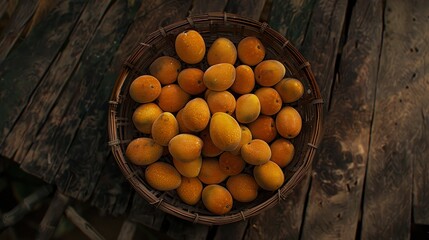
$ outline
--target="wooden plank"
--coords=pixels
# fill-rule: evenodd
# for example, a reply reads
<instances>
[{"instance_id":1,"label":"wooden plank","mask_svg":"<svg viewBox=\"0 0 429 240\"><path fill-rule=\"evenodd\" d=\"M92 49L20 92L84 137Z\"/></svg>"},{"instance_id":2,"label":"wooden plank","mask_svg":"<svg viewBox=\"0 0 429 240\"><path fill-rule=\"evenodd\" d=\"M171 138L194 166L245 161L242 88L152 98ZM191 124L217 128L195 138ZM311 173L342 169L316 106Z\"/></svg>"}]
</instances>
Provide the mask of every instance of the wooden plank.
<instances>
[{"instance_id":1,"label":"wooden plank","mask_svg":"<svg viewBox=\"0 0 429 240\"><path fill-rule=\"evenodd\" d=\"M48 182L54 182L56 175L63 164L70 160L66 156L78 130L82 123L82 119L90 110L90 105L94 100L96 94L113 55L117 48L126 31L127 27L131 22L139 3L134 3L137 5L128 6L126 2L118 1L113 4L108 10L95 32L83 53L79 65L62 91L60 101L55 102L53 107L42 126L21 165L23 169L33 174L38 176ZM83 180L82 187L89 189L83 198L87 199L94 188L105 160L98 162L89 160L85 162L81 163L82 170L76 170L77 175L75 181L79 182ZM100 169L94 172L87 172L93 168ZM64 192L76 197L77 193ZM112 172L106 170L107 175ZM83 145L82 148L91 147Z\"/></svg>"},{"instance_id":2,"label":"wooden plank","mask_svg":"<svg viewBox=\"0 0 429 240\"><path fill-rule=\"evenodd\" d=\"M71 75L78 64L83 51L92 38L93 34L109 4L110 0L92 2L87 4L61 53L57 57L52 64L50 68L35 90L30 101L26 106L3 143L2 147L6 155L14 154L14 160L18 162L22 162L41 128L54 105L57 101L62 102L62 90L74 92L77 89L68 89L65 87ZM46 165L46 159L41 159ZM56 29L51 29L51 31L56 31Z\"/></svg>"},{"instance_id":3,"label":"wooden plank","mask_svg":"<svg viewBox=\"0 0 429 240\"><path fill-rule=\"evenodd\" d=\"M3 118L0 118L0 153L6 157L13 158L15 145L10 149L5 149L3 142L13 127L15 122L23 111L31 97L33 92L50 66L69 34L80 14L84 6L84 2L79 1L71 3L63 2L48 16L46 20L37 27L30 36L11 52L7 59L0 64L0 114ZM29 53L37 58L30 57ZM54 28L55 31L49 30Z\"/></svg>"},{"instance_id":4,"label":"wooden plank","mask_svg":"<svg viewBox=\"0 0 429 240\"><path fill-rule=\"evenodd\" d=\"M28 23L25 27L24 31L22 33L22 38L23 38L27 37L38 24L55 8L57 3L58 3L58 0L39 0L37 6L33 15Z\"/></svg>"},{"instance_id":5,"label":"wooden plank","mask_svg":"<svg viewBox=\"0 0 429 240\"><path fill-rule=\"evenodd\" d=\"M95 186L90 200L92 205L98 208L106 214L116 216L124 214L127 210L132 198L134 191L128 181L124 177L120 171L112 155L109 156L101 172L98 180Z\"/></svg>"},{"instance_id":6,"label":"wooden plank","mask_svg":"<svg viewBox=\"0 0 429 240\"><path fill-rule=\"evenodd\" d=\"M210 1L198 0L193 0L192 8L191 8L189 16L201 14L209 12L223 12L227 4L228 0L214 0Z\"/></svg>"},{"instance_id":7,"label":"wooden plank","mask_svg":"<svg viewBox=\"0 0 429 240\"><path fill-rule=\"evenodd\" d=\"M361 210L361 203L368 151L375 94L375 87L377 79L379 57L382 38L382 3L378 1L372 1L358 0L354 7L346 37L347 41L343 49L339 68L338 79L334 87L332 94L331 106L325 121L325 133L318 157L315 162L310 193L308 200L302 234L302 239L355 239Z\"/></svg>"},{"instance_id":8,"label":"wooden plank","mask_svg":"<svg viewBox=\"0 0 429 240\"><path fill-rule=\"evenodd\" d=\"M172 23L178 20L182 20L186 17L191 5L191 0L170 0L166 1L160 0L149 0L144 3L137 13L137 16L134 22L130 27L119 48L115 55L110 67L113 70L110 77L116 78L121 66L134 48L141 42L143 42L148 35L159 28ZM166 15L163 18L162 15Z\"/></svg>"},{"instance_id":9,"label":"wooden plank","mask_svg":"<svg viewBox=\"0 0 429 240\"><path fill-rule=\"evenodd\" d=\"M6 57L21 35L25 28L25 27L32 17L38 5L39 0L29 0L27 1L19 1L17 6L7 27L1 35L0 42L0 62L2 62ZM5 8L1 10L6 10L6 6L2 6ZM3 2L2 5L6 5Z\"/></svg>"},{"instance_id":10,"label":"wooden plank","mask_svg":"<svg viewBox=\"0 0 429 240\"><path fill-rule=\"evenodd\" d=\"M108 72L106 72L98 87L94 91L89 93L94 95L94 99L88 103L87 113L84 115L68 150L65 156L65 160L59 169L55 180L59 188L67 192L77 198L83 200L87 199L91 194L110 149L107 144L108 139L107 132L107 118L108 102L115 81L119 73L120 68L116 64L121 61L117 59L124 59L129 53L125 52L122 46L134 42L133 47L145 36L158 28L160 24L168 24L184 18L190 7L190 1L186 4L174 0L163 4L155 8L143 18L135 20L132 26L139 25L139 28L130 28L113 59ZM83 180L87 184L81 184ZM146 28L140 27L145 25ZM134 39L134 41L129 40Z\"/></svg>"},{"instance_id":11,"label":"wooden plank","mask_svg":"<svg viewBox=\"0 0 429 240\"><path fill-rule=\"evenodd\" d=\"M267 0L238 0L234 1L228 1L228 3L226 7L225 12L237 14L243 17L246 17L255 20L259 20L266 1Z\"/></svg>"},{"instance_id":12,"label":"wooden plank","mask_svg":"<svg viewBox=\"0 0 429 240\"><path fill-rule=\"evenodd\" d=\"M347 7L347 2L340 0L333 1L325 0L318 0L315 3L308 28L300 50L303 55L309 61L324 100L325 114L330 102L331 90L336 74L336 70L335 65L340 44L341 36L344 26Z\"/></svg>"},{"instance_id":13,"label":"wooden plank","mask_svg":"<svg viewBox=\"0 0 429 240\"><path fill-rule=\"evenodd\" d=\"M310 20L314 5L316 1L314 0L282 1L284 0L273 0L271 11L271 15L269 23L271 27L275 29L284 36L299 49L301 46L305 37Z\"/></svg>"},{"instance_id":14,"label":"wooden plank","mask_svg":"<svg viewBox=\"0 0 429 240\"><path fill-rule=\"evenodd\" d=\"M412 190L415 195L428 194L428 172L422 169L428 169L427 156L429 139L427 133L427 118L429 111L427 105L429 101L428 92L429 86L426 62L429 58L426 40L429 34L429 28L427 12L429 1L410 1L388 0L385 7L384 18L384 33L380 64L378 76L376 97L365 188L362 222L362 239L409 239L412 219ZM414 212L420 219L419 210L423 211L423 219L427 212L427 199L423 199L418 196L414 204ZM413 181L417 189L413 190ZM421 180L417 178L425 175ZM426 202L420 205L422 201Z\"/></svg>"},{"instance_id":15,"label":"wooden plank","mask_svg":"<svg viewBox=\"0 0 429 240\"><path fill-rule=\"evenodd\" d=\"M414 223L417 224L429 226L429 174L429 164L427 160L427 156L429 156L429 142L428 138L429 134L429 112L427 107L421 111L420 134L418 134L418 139L414 142L421 146L413 152L413 157L414 155L413 162L413 217ZM416 72L422 78L424 70L423 68L418 68ZM427 49L425 59L429 62L428 56ZM426 236L428 236L428 232L426 232ZM425 81L421 79L420 82ZM427 79L427 75L425 78Z\"/></svg>"},{"instance_id":16,"label":"wooden plank","mask_svg":"<svg viewBox=\"0 0 429 240\"><path fill-rule=\"evenodd\" d=\"M249 225L244 239L254 240L263 239L299 239L303 214L305 206L305 199L307 195L308 186L310 182L310 175L303 179L287 198L274 207L263 212L259 215L249 220ZM272 224L274 220L276 224Z\"/></svg>"},{"instance_id":17,"label":"wooden plank","mask_svg":"<svg viewBox=\"0 0 429 240\"><path fill-rule=\"evenodd\" d=\"M0 42L2 41L1 39L3 39L5 32L5 30L9 27L11 19L13 14L13 10L15 9L17 4L16 3L14 4L11 2L7 0L0 0Z\"/></svg>"},{"instance_id":18,"label":"wooden plank","mask_svg":"<svg viewBox=\"0 0 429 240\"><path fill-rule=\"evenodd\" d=\"M426 237L428 237L429 215L429 162L426 160L429 155L429 109L427 106L429 99L427 93L429 86L429 76L427 63L429 62L429 47L426 40L429 36L429 16L425 10L428 9L429 5L427 1L416 1L411 4L414 12L410 12L408 17L406 18L405 23L411 25L411 30L402 25L404 32L412 34L410 45L408 62L403 60L399 65L413 72L411 75L412 81L409 85L405 85L406 93L413 105L411 112L409 112L405 122L408 126L412 126L411 131L417 133L417 137L408 132L411 142L406 141L410 144L408 148L411 153L410 159L413 163L413 208L412 210L415 224L426 225ZM407 81L406 76L399 81L406 83ZM391 10L393 14L399 11L399 9ZM411 16L411 22L408 20ZM416 90L417 94L413 94ZM408 101L404 98L403 101Z\"/></svg>"}]
</instances>

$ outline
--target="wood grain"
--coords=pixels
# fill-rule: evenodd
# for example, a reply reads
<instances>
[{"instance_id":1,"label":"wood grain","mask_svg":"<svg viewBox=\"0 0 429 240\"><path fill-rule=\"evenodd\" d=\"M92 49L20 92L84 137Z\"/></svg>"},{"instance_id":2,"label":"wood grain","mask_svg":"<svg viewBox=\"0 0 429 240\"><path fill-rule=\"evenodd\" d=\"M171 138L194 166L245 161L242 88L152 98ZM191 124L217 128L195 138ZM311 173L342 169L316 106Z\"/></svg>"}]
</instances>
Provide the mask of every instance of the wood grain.
<instances>
[{"instance_id":1,"label":"wood grain","mask_svg":"<svg viewBox=\"0 0 429 240\"><path fill-rule=\"evenodd\" d=\"M427 157L429 141L426 128L428 110L427 103L429 99L428 94L429 86L426 62L428 58L427 38L428 34L427 12L420 10L429 8L428 1L410 1L388 0L385 7L384 18L384 28L383 42L378 77L376 98L365 188L362 222L362 239L390 238L399 239L410 239L413 191L415 195L428 194L428 182L427 171L421 170L428 168ZM427 218L427 199L423 200L420 195L414 201L414 212L419 217ZM424 214L419 215L420 209Z\"/></svg>"},{"instance_id":2,"label":"wood grain","mask_svg":"<svg viewBox=\"0 0 429 240\"><path fill-rule=\"evenodd\" d=\"M118 50L115 55L110 67L112 69L113 77L116 77L122 64L137 45L139 43L144 41L147 35L161 27L165 26L178 20L183 20L187 15L191 5L191 0L170 0L166 1L158 0L147 0L141 7L137 13L133 23L129 28L127 33L121 43Z\"/></svg>"},{"instance_id":3,"label":"wood grain","mask_svg":"<svg viewBox=\"0 0 429 240\"><path fill-rule=\"evenodd\" d=\"M36 8L30 20L26 25L24 30L22 33L22 38L23 38L27 37L38 24L55 8L58 1L56 0L39 0Z\"/></svg>"},{"instance_id":4,"label":"wood grain","mask_svg":"<svg viewBox=\"0 0 429 240\"><path fill-rule=\"evenodd\" d=\"M120 216L126 213L132 199L134 191L128 181L124 177L120 171L112 155L110 154L100 173L99 177L92 193L90 201L91 205L98 208L106 215Z\"/></svg>"},{"instance_id":5,"label":"wood grain","mask_svg":"<svg viewBox=\"0 0 429 240\"><path fill-rule=\"evenodd\" d=\"M336 76L335 62L336 62L342 34L345 23L345 18L347 7L347 1L338 0L334 1L324 0L318 0L315 3L308 28L301 48L301 52L308 60L314 73L320 89L324 103L325 113L329 105L332 85Z\"/></svg>"},{"instance_id":6,"label":"wood grain","mask_svg":"<svg viewBox=\"0 0 429 240\"><path fill-rule=\"evenodd\" d=\"M51 182L56 181L59 185L64 186L67 179L57 175L67 171L68 161L73 161L74 151L78 151L78 154L88 154L85 161L77 165L71 163L76 174L74 181L82 188L86 189L79 199L88 199L94 188L106 158L101 159L103 153L107 158L107 147L104 142L96 143L95 140L100 133L96 132L94 136L90 136L92 129L87 131L85 135L80 137L80 144L73 147L73 142L79 129L84 126L82 121L84 117L91 113L91 107L96 97L100 90L104 75L112 58L132 19L139 6L137 1L134 6L128 6L126 2L118 1L113 4L105 14L86 48L82 50L80 63L73 73L61 94L61 98L54 105L21 165L23 169L41 177L46 181ZM90 159L90 156L95 156L98 145L94 144L105 146L97 159ZM77 192L68 191L66 187L62 190L74 197L78 197ZM100 129L101 137L104 140L105 134ZM96 109L101 112L104 109ZM86 152L81 151L86 148ZM77 167L81 167L80 171Z\"/></svg>"},{"instance_id":7,"label":"wood grain","mask_svg":"<svg viewBox=\"0 0 429 240\"><path fill-rule=\"evenodd\" d=\"M426 108L422 107L421 110L421 121L419 124L420 131L415 142L417 145L412 157L411 158L413 161L413 214L414 218L413 219L415 224L425 225L428 226L429 224L429 174L429 164L427 160L427 156L429 156L429 142L428 138L429 134L429 112L427 106ZM429 62L427 51L426 49L425 61ZM424 71L421 67L418 71L420 76ZM428 99L423 100L428 102ZM426 84L426 90L427 88L427 83Z\"/></svg>"},{"instance_id":8,"label":"wood grain","mask_svg":"<svg viewBox=\"0 0 429 240\"><path fill-rule=\"evenodd\" d=\"M402 99L403 102L408 100L412 103L412 107L405 120L405 125L402 131L408 134L410 141L402 140L410 145L407 146L409 157L413 164L413 215L414 224L429 225L429 162L426 160L429 155L429 109L427 105L429 98L427 93L429 88L429 48L427 40L429 37L429 15L427 11L420 11L423 9L429 9L429 3L426 1L414 1L410 3L413 12L410 12L404 22L412 28L402 28L407 35L415 37L409 37L409 54L408 61L403 60L399 62L408 72L400 80L405 86L407 99ZM408 80L410 76L408 71L412 72L411 77L411 81Z\"/></svg>"},{"instance_id":9,"label":"wood grain","mask_svg":"<svg viewBox=\"0 0 429 240\"><path fill-rule=\"evenodd\" d=\"M67 89L66 87L69 79L78 64L83 52L92 38L93 34L110 2L110 0L100 1L87 4L78 21L61 52L52 63L49 69L40 82L33 94L31 100L25 107L3 144L2 149L5 149L6 153L14 153L14 160L18 162L22 162L32 144L35 139L38 132L43 125L50 112L57 100L61 102L63 90L68 91L75 92L77 89ZM40 159L45 162L48 159ZM67 93L64 97L67 99ZM56 29L51 30L56 32Z\"/></svg>"},{"instance_id":10,"label":"wood grain","mask_svg":"<svg viewBox=\"0 0 429 240\"><path fill-rule=\"evenodd\" d=\"M310 183L310 174L301 181L285 200L283 200L276 206L263 212L259 215L249 220L249 225L244 239L256 240L261 239L276 239L280 240L285 239L299 239L302 226L302 220L305 207L305 202L307 194L308 186Z\"/></svg>"},{"instance_id":11,"label":"wood grain","mask_svg":"<svg viewBox=\"0 0 429 240\"><path fill-rule=\"evenodd\" d=\"M274 0L271 9L271 14L269 24L280 33L286 37L295 47L300 48L305 38L310 21L311 14L312 14L314 5L317 0L302 0L292 1Z\"/></svg>"},{"instance_id":12,"label":"wood grain","mask_svg":"<svg viewBox=\"0 0 429 240\"><path fill-rule=\"evenodd\" d=\"M228 1L228 3L226 7L225 12L237 14L243 17L246 17L255 20L259 20L260 17L265 4L266 0L235 0L233 1Z\"/></svg>"},{"instance_id":13,"label":"wood grain","mask_svg":"<svg viewBox=\"0 0 429 240\"><path fill-rule=\"evenodd\" d=\"M19 38L23 33L27 25L31 19L37 8L39 0L29 0L27 1L19 1L14 13L12 19L9 20L10 22L7 27L0 36L0 63L4 60ZM1 11L6 10L6 3L0 4L3 9ZM2 14L0 14L0 17L2 17Z\"/></svg>"},{"instance_id":14,"label":"wood grain","mask_svg":"<svg viewBox=\"0 0 429 240\"><path fill-rule=\"evenodd\" d=\"M18 45L0 65L0 116L0 153L6 157L12 158L16 150L17 146L6 147L4 141L10 132L16 122L32 98L32 94L39 84L56 57L75 24L84 6L83 2L78 1L72 3L62 2L32 33L27 39Z\"/></svg>"},{"instance_id":15,"label":"wood grain","mask_svg":"<svg viewBox=\"0 0 429 240\"><path fill-rule=\"evenodd\" d=\"M210 1L198 0L193 0L192 8L189 12L189 16L196 15L211 12L222 12L224 11L227 4L228 0L214 0Z\"/></svg>"},{"instance_id":16,"label":"wood grain","mask_svg":"<svg viewBox=\"0 0 429 240\"><path fill-rule=\"evenodd\" d=\"M310 193L308 200L302 234L302 239L355 239L361 208L361 203L370 136L372 115L374 109L375 89L377 78L380 49L382 38L382 3L358 0L352 11L348 34L344 36L347 40L342 52L337 81L332 92L331 106L325 121L325 135L317 158L315 162Z\"/></svg>"}]
</instances>

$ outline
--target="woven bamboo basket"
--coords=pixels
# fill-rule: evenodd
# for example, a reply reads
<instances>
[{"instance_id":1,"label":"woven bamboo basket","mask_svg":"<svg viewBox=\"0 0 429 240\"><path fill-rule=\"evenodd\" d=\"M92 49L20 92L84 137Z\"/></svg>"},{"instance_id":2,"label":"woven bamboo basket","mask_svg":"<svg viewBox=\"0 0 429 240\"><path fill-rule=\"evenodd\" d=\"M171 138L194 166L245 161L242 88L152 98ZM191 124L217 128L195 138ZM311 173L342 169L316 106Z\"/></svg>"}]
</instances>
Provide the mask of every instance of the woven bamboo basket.
<instances>
[{"instance_id":1,"label":"woven bamboo basket","mask_svg":"<svg viewBox=\"0 0 429 240\"><path fill-rule=\"evenodd\" d=\"M209 225L221 225L243 220L256 215L285 199L309 171L321 136L322 124L323 101L309 63L293 45L283 36L271 28L268 24L225 13L212 13L191 17L159 29L148 36L145 41L139 44L125 62L117 79L109 103L108 127L109 139L109 145L120 169L125 177L133 187L148 203L165 212L189 221ZM298 101L292 104L302 116L303 124L301 133L292 140L296 150L293 161L283 169L285 176L285 182L281 188L274 192L260 191L257 199L250 203L242 203L234 202L233 208L228 214L221 216L214 215L207 211L201 203L191 207L181 202L174 191L162 192L153 189L144 180L144 167L134 165L127 160L124 154L128 143L133 139L143 135L134 128L131 118L134 109L139 105L131 99L128 92L132 80L141 75L148 74L148 66L159 56L166 55L178 58L175 52L174 45L175 38L180 32L190 29L195 29L202 35L208 48L214 40L220 37L226 37L237 45L240 40L247 36L254 36L260 38L266 49L266 59L276 59L284 64L287 71L286 76L297 78L304 84L305 90L304 96ZM187 65L182 63L182 68L191 67L207 68L207 64ZM171 161L167 156L162 161Z\"/></svg>"}]
</instances>

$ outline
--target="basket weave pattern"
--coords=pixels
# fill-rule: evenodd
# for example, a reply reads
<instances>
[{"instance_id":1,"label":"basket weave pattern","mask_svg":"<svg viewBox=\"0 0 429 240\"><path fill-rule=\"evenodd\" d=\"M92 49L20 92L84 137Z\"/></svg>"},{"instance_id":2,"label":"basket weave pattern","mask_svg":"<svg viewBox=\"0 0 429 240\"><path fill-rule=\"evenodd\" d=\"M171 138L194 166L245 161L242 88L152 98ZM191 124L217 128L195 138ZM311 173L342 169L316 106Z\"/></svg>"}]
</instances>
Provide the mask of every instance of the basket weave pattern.
<instances>
[{"instance_id":1,"label":"basket weave pattern","mask_svg":"<svg viewBox=\"0 0 429 240\"><path fill-rule=\"evenodd\" d=\"M109 135L109 145L121 171L137 192L151 204L165 212L192 222L210 225L219 225L239 221L257 215L262 211L275 205L289 194L310 170L311 164L321 137L323 103L320 92L308 62L300 53L286 38L275 31L266 24L251 20L235 15L223 13L212 13L187 18L187 19L159 29L148 36L144 42L139 44L125 62L115 84L109 103L108 129ZM175 37L181 32L190 29L195 29L202 35L208 48L217 37L226 37L237 45L240 40L248 36L254 36L260 38L266 49L266 59L274 59L283 63L286 68L286 76L299 79L304 85L306 91L301 99L297 102L292 104L302 116L303 124L301 133L292 141L296 150L293 161L283 169L285 176L285 184L275 192L261 191L257 199L251 203L245 204L235 202L231 212L223 216L215 216L210 213L200 204L193 206L186 205L178 198L174 191L162 192L153 189L144 181L144 168L129 163L124 154L128 143L133 139L142 135L135 129L131 120L133 111L138 105L129 97L128 90L132 80L141 75L147 74L149 65L158 57L164 55L177 57L174 47ZM189 67L197 67L203 69L208 69L204 62L196 65L182 64L182 69Z\"/></svg>"}]
</instances>

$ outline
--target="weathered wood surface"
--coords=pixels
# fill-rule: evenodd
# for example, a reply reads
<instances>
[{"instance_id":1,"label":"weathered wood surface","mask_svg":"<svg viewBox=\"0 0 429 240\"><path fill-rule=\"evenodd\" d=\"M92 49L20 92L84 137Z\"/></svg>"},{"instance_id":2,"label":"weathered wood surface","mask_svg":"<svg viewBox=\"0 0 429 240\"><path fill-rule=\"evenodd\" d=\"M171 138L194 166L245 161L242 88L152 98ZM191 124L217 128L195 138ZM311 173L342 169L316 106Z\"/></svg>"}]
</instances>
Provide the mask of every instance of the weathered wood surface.
<instances>
[{"instance_id":1,"label":"weathered wood surface","mask_svg":"<svg viewBox=\"0 0 429 240\"><path fill-rule=\"evenodd\" d=\"M56 185L64 192L68 192L74 197L88 196L88 189L92 190L96 182L97 174L97 161L90 162L80 159L88 166L73 172L73 167L69 168L67 174L62 174L59 166L68 166L72 158L68 157L64 152L74 153L70 146L69 139L75 139L73 130L74 126L79 126L82 115L86 114L86 110L76 111L73 103L80 105L87 103L75 101L81 97L91 101L91 97L79 94L85 93L84 86L91 88L91 84L86 83L91 76L81 76L78 80L70 76L77 66L82 54L93 36L95 30L106 10L102 5L108 2L99 2L101 5L87 4L66 46L43 79L33 96L33 100L21 116L21 124L17 124L9 135L7 144L22 138L15 155L15 159L21 159L25 156L22 168L34 174L41 173L40 177L49 182L56 181ZM67 190L76 184L83 190L78 193ZM40 112L40 108L54 110L52 111ZM27 147L35 147L36 151L32 149L27 153ZM36 139L35 145L29 140ZM97 72L95 64L92 71ZM64 101L55 101L59 97ZM70 118L77 121L69 122ZM74 177L76 182L70 182ZM32 129L39 129L32 133ZM78 179L85 179L84 183ZM84 60L79 64L85 64ZM64 93L60 96L55 94ZM57 92L56 89L63 89ZM65 114L68 112L73 114ZM74 116L78 116L77 120Z\"/></svg>"},{"instance_id":2,"label":"weathered wood surface","mask_svg":"<svg viewBox=\"0 0 429 240\"><path fill-rule=\"evenodd\" d=\"M98 123L93 115L105 113L105 106L95 105L98 101L106 99L110 91L107 86L113 86L103 78L113 54L117 48L126 30L126 26L131 22L139 2L129 6L124 2L118 1L113 4L105 14L103 21L98 21L98 27L92 31L95 32L82 54L79 65L65 86L61 96L62 100L55 103L45 123L39 131L36 139L36 143L32 145L21 166L28 171L36 171L45 173L41 177L48 181L55 181L62 190L79 199L88 199L94 188L108 153L108 149L104 142L107 134L103 132L107 125L98 117ZM46 168L46 159L53 159L50 165ZM89 182L85 184L77 179L84 179ZM76 101L76 99L85 99L85 101ZM89 14L94 10L90 7ZM106 49L106 42L110 44ZM95 153L93 149L98 149Z\"/></svg>"},{"instance_id":3,"label":"weathered wood surface","mask_svg":"<svg viewBox=\"0 0 429 240\"><path fill-rule=\"evenodd\" d=\"M416 222L424 223L428 221L428 201L422 197L428 196L428 170L427 156L428 151L427 118L429 110L427 105L429 101L428 92L429 88L426 62L429 58L427 41L429 25L428 21L429 17L427 11L419 11L419 9L428 9L429 5L428 1L408 1L388 0L385 7L384 18L385 25L377 84L377 89L368 163L363 210L362 239L384 238L388 236L395 236L395 239L410 239L410 234L413 204Z\"/></svg>"},{"instance_id":4,"label":"weathered wood surface","mask_svg":"<svg viewBox=\"0 0 429 240\"><path fill-rule=\"evenodd\" d=\"M66 88L71 85L76 87L80 86L73 81L68 84L68 80L79 63L79 60L93 35L93 33L100 21L110 1L97 1L97 3L86 5L65 45L52 63L50 67L43 77L38 85L33 92L31 97L31 101L27 104L3 143L2 147L6 152L13 153L16 161L22 162L37 136L40 130L46 122L51 111L40 111L40 109L52 109L59 98L64 98L64 101L58 101L59 104L66 103L68 99L75 97L73 93L77 90ZM41 161L42 168L46 168L45 158L40 159L36 156L28 160L33 162ZM38 176L51 183L52 174L47 173L46 175ZM33 174L41 171L37 168ZM67 106L62 106L64 112ZM37 142L41 145L47 142ZM57 118L56 121L61 121L61 118Z\"/></svg>"},{"instance_id":5,"label":"weathered wood surface","mask_svg":"<svg viewBox=\"0 0 429 240\"><path fill-rule=\"evenodd\" d=\"M112 155L109 155L104 166L101 171L90 200L91 204L92 205L100 209L105 215L109 215L118 216L124 214L128 209L129 204L134 194L131 186L122 174L118 168L116 163Z\"/></svg>"},{"instance_id":6,"label":"weathered wood surface","mask_svg":"<svg viewBox=\"0 0 429 240\"><path fill-rule=\"evenodd\" d=\"M6 60L0 64L0 89L2 90L0 94L2 101L0 105L0 111L3 115L0 119L0 148L2 155L9 158L13 157L16 150L16 146L11 146L11 148L5 148L5 142L6 138L14 127L14 125L26 107L31 101L32 94L51 65L73 28L84 6L82 2L76 2L70 3L63 1L46 19L46 20L37 27L27 39L20 44L11 52ZM35 128L32 132L38 132ZM21 162L22 159L15 160Z\"/></svg>"},{"instance_id":7,"label":"weathered wood surface","mask_svg":"<svg viewBox=\"0 0 429 240\"><path fill-rule=\"evenodd\" d=\"M283 200L276 206L263 212L259 215L249 220L249 224L246 232L245 239L249 239L256 240L265 238L270 239L299 239L305 204L309 182L309 177L307 176L302 182L297 185L296 189L293 190L286 200Z\"/></svg>"},{"instance_id":8,"label":"weathered wood surface","mask_svg":"<svg viewBox=\"0 0 429 240\"><path fill-rule=\"evenodd\" d=\"M310 23L310 18L313 12L313 8L316 0L303 0L295 1L273 0L270 16L270 25L280 33L286 37L294 46L300 49L303 42L307 33L308 28Z\"/></svg>"},{"instance_id":9,"label":"weathered wood surface","mask_svg":"<svg viewBox=\"0 0 429 240\"><path fill-rule=\"evenodd\" d=\"M266 0L236 0L232 1L228 1L228 3L226 7L225 12L237 14L241 16L256 20L259 20L260 17L265 4Z\"/></svg>"},{"instance_id":10,"label":"weathered wood surface","mask_svg":"<svg viewBox=\"0 0 429 240\"><path fill-rule=\"evenodd\" d=\"M348 2L343 0L337 0L333 1L327 0L317 0L314 4L313 11L310 18L310 22L300 49L303 55L311 63L311 67L314 73L324 100L325 114L330 103L331 91L332 85L336 76L336 65L340 43L345 22L347 8Z\"/></svg>"},{"instance_id":11,"label":"weathered wood surface","mask_svg":"<svg viewBox=\"0 0 429 240\"><path fill-rule=\"evenodd\" d=\"M131 222L144 225L175 239L353 239L360 236L364 239L409 238L412 223L429 225L429 163L425 160L429 154L428 145L428 77L426 72L428 57L427 39L429 31L428 14L421 9L429 9L428 3L423 0L404 2L397 0L376 1L352 0L343 1L311 0L282 1L276 0L229 1L171 0L128 1L108 0L90 2L80 1L18 1L22 5L32 5L27 8L18 8L9 29L17 29L19 40L10 38L12 34L0 35L0 40L10 37L8 48L0 47L0 55L4 54L4 61L0 61L0 155L20 162L23 169L55 185L67 195L82 201L88 201L106 214L119 215L126 214ZM106 127L107 102L122 63L138 43L144 40L145 36L160 27L199 13L221 11L234 13L254 19L266 21L294 44L310 62L325 101L325 139L319 147L312 173L282 202L258 216L242 222L212 227L192 224L163 213L136 194L121 173L109 152ZM21 18L18 12L30 14ZM43 2L56 6L39 5Z\"/></svg>"},{"instance_id":12,"label":"weathered wood surface","mask_svg":"<svg viewBox=\"0 0 429 240\"><path fill-rule=\"evenodd\" d=\"M10 51L25 29L30 20L37 8L38 4L38 0L30 0L26 1L20 1L15 10L13 16L11 20L10 18L10 23L0 36L0 63L4 60ZM6 11L8 5L6 2L8 1L2 1L0 4L0 16L1 18L5 10Z\"/></svg>"},{"instance_id":13,"label":"weathered wood surface","mask_svg":"<svg viewBox=\"0 0 429 240\"><path fill-rule=\"evenodd\" d=\"M397 36L404 34L409 36L406 41L407 45L402 45L404 48L408 45L409 49L407 55L408 61L398 58L396 63L403 67L404 71L397 70L399 75L398 84L398 95L403 96L402 102L407 102L411 105L404 117L398 118L403 122L399 126L404 137L402 141L405 145L407 156L406 161L412 161L413 175L413 197L412 195L413 207L412 211L414 223L429 226L429 163L428 159L429 153L429 106L428 108L429 98L428 94L429 86L429 73L428 69L429 57L429 48L427 39L429 39L429 13L424 11L419 11L419 9L429 9L429 3L426 1L412 1L408 6L412 12L409 12L407 16L401 18L403 21L400 29L394 29L395 20L393 14L400 13L400 8L391 9L387 8L388 13L392 14L392 20L386 23L389 25L387 29L393 29L394 44L401 41L402 37ZM426 237L429 237L429 231L426 231ZM389 1L387 7L391 7ZM405 83L405 90L402 88ZM403 107L407 109L408 105ZM399 49L394 49L399 52ZM387 34L391 33L386 31Z\"/></svg>"},{"instance_id":14,"label":"weathered wood surface","mask_svg":"<svg viewBox=\"0 0 429 240\"><path fill-rule=\"evenodd\" d=\"M192 6L192 7L189 12L190 17L191 16L201 14L209 12L223 12L228 2L228 0L218 0L208 1L194 0Z\"/></svg>"},{"instance_id":15,"label":"weathered wood surface","mask_svg":"<svg viewBox=\"0 0 429 240\"><path fill-rule=\"evenodd\" d=\"M344 37L346 41L342 51L337 79L334 84L329 112L325 122L325 133L318 157L315 163L302 234L302 239L355 239L361 210L361 202L370 137L372 116L374 108L375 90L378 71L378 65L382 35L382 3L378 1L370 1L358 0L354 6L349 6L352 11L350 23Z\"/></svg>"}]
</instances>

